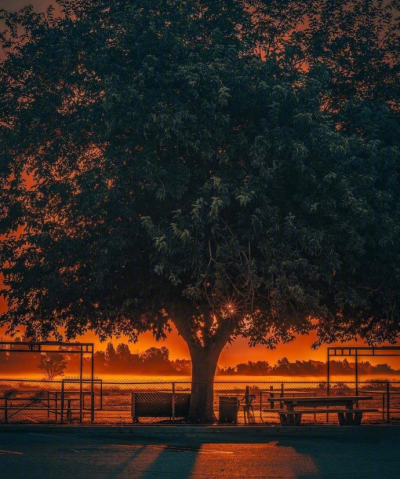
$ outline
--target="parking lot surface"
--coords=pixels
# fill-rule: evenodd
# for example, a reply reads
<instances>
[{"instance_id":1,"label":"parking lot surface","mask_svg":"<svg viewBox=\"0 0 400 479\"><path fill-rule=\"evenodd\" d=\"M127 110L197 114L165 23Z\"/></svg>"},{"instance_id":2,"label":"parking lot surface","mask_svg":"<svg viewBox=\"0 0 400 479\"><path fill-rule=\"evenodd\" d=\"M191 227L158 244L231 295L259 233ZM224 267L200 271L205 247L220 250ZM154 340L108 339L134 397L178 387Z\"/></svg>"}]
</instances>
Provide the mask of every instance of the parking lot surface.
<instances>
[{"instance_id":1,"label":"parking lot surface","mask_svg":"<svg viewBox=\"0 0 400 479\"><path fill-rule=\"evenodd\" d=\"M0 478L5 479L143 479L158 478L163 479L264 478L307 479L315 478L396 479L400 477L400 427L378 428L362 427L357 435L344 433L337 428L332 428L332 433L320 435L308 430L302 433L273 436L264 435L247 437L242 433L237 434L233 431L227 435L165 434L159 433L143 437L126 434L120 436L82 435L75 431L70 433L46 431L0 432Z\"/></svg>"}]
</instances>

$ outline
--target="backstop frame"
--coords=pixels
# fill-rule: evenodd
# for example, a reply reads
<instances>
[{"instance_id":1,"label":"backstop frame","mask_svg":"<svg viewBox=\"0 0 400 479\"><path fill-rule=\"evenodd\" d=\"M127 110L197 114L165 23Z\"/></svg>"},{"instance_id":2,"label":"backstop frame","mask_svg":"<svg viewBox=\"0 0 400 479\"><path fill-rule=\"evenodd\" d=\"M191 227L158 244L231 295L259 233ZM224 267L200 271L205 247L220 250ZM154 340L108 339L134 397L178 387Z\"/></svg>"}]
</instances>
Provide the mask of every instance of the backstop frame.
<instances>
[{"instance_id":1,"label":"backstop frame","mask_svg":"<svg viewBox=\"0 0 400 479\"><path fill-rule=\"evenodd\" d=\"M76 343L57 341L31 341L27 342L21 341L0 341L0 352L17 353L33 353L60 354L64 353L71 354L80 354L79 396L79 415L80 421L82 424L83 416L83 359L84 355L90 355L91 364L90 375L91 409L91 422L94 423L94 343L86 343L74 342ZM61 392L61 423L64 423L64 386Z\"/></svg>"},{"instance_id":2,"label":"backstop frame","mask_svg":"<svg viewBox=\"0 0 400 479\"><path fill-rule=\"evenodd\" d=\"M358 370L358 358L363 357L400 357L400 346L392 346L370 347L365 346L363 347L328 347L327 352L327 393L329 396L330 390L330 360L334 357L353 357L355 360L355 382L356 396L358 396L359 371Z\"/></svg>"}]
</instances>

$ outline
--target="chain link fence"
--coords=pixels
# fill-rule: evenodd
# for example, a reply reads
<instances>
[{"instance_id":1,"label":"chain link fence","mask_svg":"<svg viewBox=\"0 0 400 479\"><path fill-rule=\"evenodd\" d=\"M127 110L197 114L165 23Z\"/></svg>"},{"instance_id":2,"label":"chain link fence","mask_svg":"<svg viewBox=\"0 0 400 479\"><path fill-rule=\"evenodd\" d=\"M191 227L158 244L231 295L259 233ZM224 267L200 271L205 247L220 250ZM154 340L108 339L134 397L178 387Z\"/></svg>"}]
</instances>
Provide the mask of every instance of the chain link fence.
<instances>
[{"instance_id":1,"label":"chain link fence","mask_svg":"<svg viewBox=\"0 0 400 479\"><path fill-rule=\"evenodd\" d=\"M191 382L187 380L175 381L106 381L95 378L92 396L90 380L83 379L81 395L79 379L67 378L61 381L0 379L0 423L85 423L108 424L159 423L184 422L189 410L191 387ZM373 408L379 411L364 414L364 423L400 423L400 382L379 381L375 380L360 382L331 382L328 387L327 382L321 381L306 382L294 381L277 382L265 380L255 381L216 381L214 385L214 413L217 422L220 417L221 404L236 404L232 421L241 424L249 421L258 424L279 424L279 416L277 412L282 406L275 398L284 397L359 396L371 396L373 400L359 401L358 408ZM305 415L303 421L310 424L337 423L337 414L314 413Z\"/></svg>"}]
</instances>

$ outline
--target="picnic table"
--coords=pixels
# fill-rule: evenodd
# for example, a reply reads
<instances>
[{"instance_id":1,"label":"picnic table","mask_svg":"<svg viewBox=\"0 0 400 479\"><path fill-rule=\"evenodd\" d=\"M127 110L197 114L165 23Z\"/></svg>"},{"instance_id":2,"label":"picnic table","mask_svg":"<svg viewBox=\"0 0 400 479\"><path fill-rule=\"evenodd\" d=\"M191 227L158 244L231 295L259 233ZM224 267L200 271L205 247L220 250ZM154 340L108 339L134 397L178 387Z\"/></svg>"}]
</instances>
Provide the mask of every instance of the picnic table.
<instances>
[{"instance_id":1,"label":"picnic table","mask_svg":"<svg viewBox=\"0 0 400 479\"><path fill-rule=\"evenodd\" d=\"M378 412L378 409L357 408L358 401L368 401L374 398L371 396L338 396L306 397L284 397L278 397L268 398L268 401L273 402L279 401L281 405L282 409L274 409L280 416L281 425L301 425L302 414L333 413L338 413L339 425L360 425L362 420L363 413L368 412ZM269 412L274 410L270 408Z\"/></svg>"}]
</instances>

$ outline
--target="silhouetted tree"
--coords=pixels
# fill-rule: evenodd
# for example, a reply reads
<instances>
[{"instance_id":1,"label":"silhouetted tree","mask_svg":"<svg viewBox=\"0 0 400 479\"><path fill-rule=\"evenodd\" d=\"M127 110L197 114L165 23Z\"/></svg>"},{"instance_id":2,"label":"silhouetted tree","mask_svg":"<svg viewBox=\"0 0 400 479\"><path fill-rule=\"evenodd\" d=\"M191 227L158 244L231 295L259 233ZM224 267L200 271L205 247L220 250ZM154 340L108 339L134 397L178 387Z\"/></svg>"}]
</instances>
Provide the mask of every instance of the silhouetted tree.
<instances>
[{"instance_id":1,"label":"silhouetted tree","mask_svg":"<svg viewBox=\"0 0 400 479\"><path fill-rule=\"evenodd\" d=\"M386 364L380 364L376 365L374 369L376 373L381 374L388 374L388 373L392 374L395 372L392 367L385 363Z\"/></svg>"},{"instance_id":2,"label":"silhouetted tree","mask_svg":"<svg viewBox=\"0 0 400 479\"><path fill-rule=\"evenodd\" d=\"M292 375L291 365L289 361L286 357L283 358L278 360L274 367L272 369L272 373L278 375Z\"/></svg>"},{"instance_id":3,"label":"silhouetted tree","mask_svg":"<svg viewBox=\"0 0 400 479\"><path fill-rule=\"evenodd\" d=\"M53 380L56 376L64 376L64 372L67 366L67 362L63 355L56 353L50 354L42 354L41 360L38 367L45 375L45 379L49 380Z\"/></svg>"},{"instance_id":4,"label":"silhouetted tree","mask_svg":"<svg viewBox=\"0 0 400 479\"><path fill-rule=\"evenodd\" d=\"M347 359L345 359L341 361L339 360L331 360L331 372L335 374L347 374L354 373L354 362L352 366Z\"/></svg>"},{"instance_id":5,"label":"silhouetted tree","mask_svg":"<svg viewBox=\"0 0 400 479\"><path fill-rule=\"evenodd\" d=\"M152 373L156 372L159 374L171 374L175 372L172 364L169 359L169 350L165 347L158 348L152 347L143 352L140 356L141 360L142 360L143 370L148 373Z\"/></svg>"},{"instance_id":6,"label":"silhouetted tree","mask_svg":"<svg viewBox=\"0 0 400 479\"><path fill-rule=\"evenodd\" d=\"M116 350L116 354L117 356L119 361L124 362L129 362L129 361L131 357L131 353L128 345L123 343L119 343Z\"/></svg>"},{"instance_id":7,"label":"silhouetted tree","mask_svg":"<svg viewBox=\"0 0 400 479\"><path fill-rule=\"evenodd\" d=\"M242 363L237 365L235 369L235 373L239 375L268 375L271 371L271 367L267 361L259 361L255 362L249 361L246 364ZM228 375L230 373L227 371Z\"/></svg>"},{"instance_id":8,"label":"silhouetted tree","mask_svg":"<svg viewBox=\"0 0 400 479\"><path fill-rule=\"evenodd\" d=\"M333 69L314 56L308 36L297 35L303 42L296 51L295 33L281 44L271 43L269 17L272 28L282 20L288 32L307 14L307 5L320 8L315 2L170 1L130 0L62 0L63 16L37 15L28 7L18 14L2 14L10 32L0 36L6 56L0 72L0 231L4 281L9 310L1 316L12 331L23 324L30 335L46 337L64 327L68 339L93 328L102 339L113 334L125 334L135 341L140 333L151 330L157 339L167 336L172 322L189 347L192 363L191 420L206 422L213 420L213 382L219 356L225 345L240 335L270 347L316 328L319 343L354 338L357 334L370 343L399 338L400 273L399 234L399 126L390 115L391 102L329 81ZM340 34L352 35L359 51L363 39L349 19ZM346 103L357 104L356 111L339 105L343 89L347 89ZM309 62L310 70L296 65L297 58ZM323 29L311 23L310 36ZM387 84L386 75L372 77L382 83ZM370 51L374 58L382 52L374 47Z\"/></svg>"},{"instance_id":9,"label":"silhouetted tree","mask_svg":"<svg viewBox=\"0 0 400 479\"><path fill-rule=\"evenodd\" d=\"M117 365L119 372L127 374L131 373L135 373L142 374L142 361L139 354L132 354L127 344L122 343L117 346L116 353Z\"/></svg>"},{"instance_id":10,"label":"silhouetted tree","mask_svg":"<svg viewBox=\"0 0 400 479\"><path fill-rule=\"evenodd\" d=\"M111 368L115 365L116 359L116 353L114 345L110 342L107 345L105 353L105 357L106 365L110 368Z\"/></svg>"},{"instance_id":11,"label":"silhouetted tree","mask_svg":"<svg viewBox=\"0 0 400 479\"><path fill-rule=\"evenodd\" d=\"M189 376L191 374L191 370L192 364L191 366L191 361L186 359L177 359L172 362L172 366L173 368L175 373Z\"/></svg>"},{"instance_id":12,"label":"silhouetted tree","mask_svg":"<svg viewBox=\"0 0 400 479\"><path fill-rule=\"evenodd\" d=\"M96 374L99 373L103 373L107 371L106 360L105 351L96 351L94 355L95 370Z\"/></svg>"}]
</instances>

